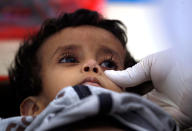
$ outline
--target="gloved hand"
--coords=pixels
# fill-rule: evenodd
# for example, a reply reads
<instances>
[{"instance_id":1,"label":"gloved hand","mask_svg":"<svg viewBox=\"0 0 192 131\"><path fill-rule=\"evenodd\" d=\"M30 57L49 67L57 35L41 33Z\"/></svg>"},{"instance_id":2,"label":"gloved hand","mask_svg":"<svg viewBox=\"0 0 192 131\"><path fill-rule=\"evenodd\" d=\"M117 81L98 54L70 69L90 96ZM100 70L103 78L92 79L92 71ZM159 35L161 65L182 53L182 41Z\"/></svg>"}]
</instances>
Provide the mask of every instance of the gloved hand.
<instances>
[{"instance_id":1,"label":"gloved hand","mask_svg":"<svg viewBox=\"0 0 192 131\"><path fill-rule=\"evenodd\" d=\"M134 86L138 85L144 82L151 80L154 86L153 90L145 95L147 98L161 106L162 108L175 118L175 119L179 124L181 128L187 128L192 126L192 69L190 70L178 59L174 56L172 50L165 50L167 51L160 52L149 56L143 59L138 63L134 66L121 71L107 70L104 73L113 81L118 85L124 88L134 88Z\"/></svg>"}]
</instances>

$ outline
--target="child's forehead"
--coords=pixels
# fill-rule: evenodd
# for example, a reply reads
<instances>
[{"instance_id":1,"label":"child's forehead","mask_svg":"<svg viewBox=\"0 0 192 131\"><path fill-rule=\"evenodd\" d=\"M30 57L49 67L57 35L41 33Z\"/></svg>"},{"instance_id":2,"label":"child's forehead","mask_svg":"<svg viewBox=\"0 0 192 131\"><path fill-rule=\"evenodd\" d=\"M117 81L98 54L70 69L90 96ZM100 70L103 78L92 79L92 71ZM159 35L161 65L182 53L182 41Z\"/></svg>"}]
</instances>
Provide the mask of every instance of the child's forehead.
<instances>
[{"instance_id":1,"label":"child's forehead","mask_svg":"<svg viewBox=\"0 0 192 131\"><path fill-rule=\"evenodd\" d=\"M113 35L111 31L108 30L101 27L98 27L90 25L80 25L82 26L72 27L67 27L54 34L47 39L50 40L54 41L59 39L62 40L68 40L68 39L72 40L76 38L79 39L90 39L90 40L94 38L100 40L104 40L102 39L106 40L110 39L112 42L112 40L114 41L118 41L120 44L120 42L117 37L118 36ZM122 44L118 45L121 46L121 45Z\"/></svg>"},{"instance_id":2,"label":"child's forehead","mask_svg":"<svg viewBox=\"0 0 192 131\"><path fill-rule=\"evenodd\" d=\"M68 49L76 51L81 49L82 48L89 50L102 49L102 48L107 50L105 51L108 52L110 51L106 49L109 49L114 52L117 52L117 54L124 55L125 50L120 41L109 31L99 27L89 26L90 25L86 25L84 26L72 27L68 27L62 30L48 38L44 43L41 50L42 53L48 52L54 54L58 50L61 48L66 50Z\"/></svg>"}]
</instances>

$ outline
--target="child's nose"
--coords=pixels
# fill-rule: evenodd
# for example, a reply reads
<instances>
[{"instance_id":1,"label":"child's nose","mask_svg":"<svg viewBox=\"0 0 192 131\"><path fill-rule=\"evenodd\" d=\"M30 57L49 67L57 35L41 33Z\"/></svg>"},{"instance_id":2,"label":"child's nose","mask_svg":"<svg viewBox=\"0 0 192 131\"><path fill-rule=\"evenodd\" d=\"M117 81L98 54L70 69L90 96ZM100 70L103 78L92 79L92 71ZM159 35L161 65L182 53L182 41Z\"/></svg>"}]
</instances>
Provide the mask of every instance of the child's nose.
<instances>
[{"instance_id":1,"label":"child's nose","mask_svg":"<svg viewBox=\"0 0 192 131\"><path fill-rule=\"evenodd\" d=\"M83 66L82 71L85 72L89 72L100 73L101 71L100 67L99 66L95 60L91 59L92 60L88 60Z\"/></svg>"}]
</instances>

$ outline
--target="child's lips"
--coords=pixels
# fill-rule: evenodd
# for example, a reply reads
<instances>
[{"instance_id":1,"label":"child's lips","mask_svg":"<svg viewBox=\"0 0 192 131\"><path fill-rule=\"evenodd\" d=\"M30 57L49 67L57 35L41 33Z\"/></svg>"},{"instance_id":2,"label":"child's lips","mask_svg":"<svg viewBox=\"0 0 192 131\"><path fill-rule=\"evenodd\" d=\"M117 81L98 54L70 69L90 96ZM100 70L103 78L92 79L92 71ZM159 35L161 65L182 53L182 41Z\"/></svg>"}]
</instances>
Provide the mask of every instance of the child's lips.
<instances>
[{"instance_id":1,"label":"child's lips","mask_svg":"<svg viewBox=\"0 0 192 131\"><path fill-rule=\"evenodd\" d=\"M89 85L101 87L98 83L90 82L85 82L81 84L85 85Z\"/></svg>"},{"instance_id":2,"label":"child's lips","mask_svg":"<svg viewBox=\"0 0 192 131\"><path fill-rule=\"evenodd\" d=\"M99 81L97 81L99 80L94 77L88 77L84 79L83 82L80 83L84 85L89 85L101 87L101 85Z\"/></svg>"}]
</instances>

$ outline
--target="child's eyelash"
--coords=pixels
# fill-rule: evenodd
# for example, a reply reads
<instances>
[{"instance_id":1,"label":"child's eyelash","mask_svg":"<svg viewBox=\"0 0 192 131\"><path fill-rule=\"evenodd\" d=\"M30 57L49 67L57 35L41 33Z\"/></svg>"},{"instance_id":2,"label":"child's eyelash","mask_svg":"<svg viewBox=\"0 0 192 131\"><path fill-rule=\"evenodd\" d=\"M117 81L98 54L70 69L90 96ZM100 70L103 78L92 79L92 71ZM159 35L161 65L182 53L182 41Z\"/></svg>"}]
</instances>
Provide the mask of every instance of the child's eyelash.
<instances>
[{"instance_id":1,"label":"child's eyelash","mask_svg":"<svg viewBox=\"0 0 192 131\"><path fill-rule=\"evenodd\" d=\"M112 55L110 55L108 56L103 57L102 61L101 62L101 63L105 61L109 61L113 62L117 69L119 66L118 60L116 60L116 58Z\"/></svg>"},{"instance_id":2,"label":"child's eyelash","mask_svg":"<svg viewBox=\"0 0 192 131\"><path fill-rule=\"evenodd\" d=\"M77 56L72 53L68 52L64 53L62 53L58 59L58 60L56 61L61 62L61 60L65 58L72 57L76 59L77 59Z\"/></svg>"},{"instance_id":3,"label":"child's eyelash","mask_svg":"<svg viewBox=\"0 0 192 131\"><path fill-rule=\"evenodd\" d=\"M112 55L107 55L103 57L102 56L98 62L98 64L102 67L104 67L110 69L118 69L119 66L120 68L120 64L119 62L115 56L111 54ZM73 53L67 52L65 52L61 54L59 58L58 56L57 62L60 63L64 63L62 64L67 63L78 63L80 62L78 56Z\"/></svg>"},{"instance_id":4,"label":"child's eyelash","mask_svg":"<svg viewBox=\"0 0 192 131\"><path fill-rule=\"evenodd\" d=\"M67 52L68 53L64 53L60 56L64 57L75 56L74 54Z\"/></svg>"},{"instance_id":5,"label":"child's eyelash","mask_svg":"<svg viewBox=\"0 0 192 131\"><path fill-rule=\"evenodd\" d=\"M105 56L103 59L103 61L109 60L115 62L115 60L113 56L114 55L109 55L111 56Z\"/></svg>"}]
</instances>

